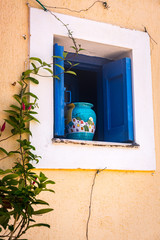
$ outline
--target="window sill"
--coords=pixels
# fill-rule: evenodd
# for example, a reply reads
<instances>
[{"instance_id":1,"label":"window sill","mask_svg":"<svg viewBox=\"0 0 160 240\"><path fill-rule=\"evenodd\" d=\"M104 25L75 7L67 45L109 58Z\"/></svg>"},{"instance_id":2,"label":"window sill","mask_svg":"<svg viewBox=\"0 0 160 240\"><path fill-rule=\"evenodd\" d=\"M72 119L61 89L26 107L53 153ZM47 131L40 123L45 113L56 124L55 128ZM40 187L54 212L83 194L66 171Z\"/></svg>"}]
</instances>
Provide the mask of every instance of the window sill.
<instances>
[{"instance_id":1,"label":"window sill","mask_svg":"<svg viewBox=\"0 0 160 240\"><path fill-rule=\"evenodd\" d=\"M88 145L93 146L108 147L129 148L139 148L140 146L139 144L135 143L117 143L109 142L95 141L91 141L77 140L67 139L53 138L52 141L55 145L56 143L61 144L71 144Z\"/></svg>"}]
</instances>

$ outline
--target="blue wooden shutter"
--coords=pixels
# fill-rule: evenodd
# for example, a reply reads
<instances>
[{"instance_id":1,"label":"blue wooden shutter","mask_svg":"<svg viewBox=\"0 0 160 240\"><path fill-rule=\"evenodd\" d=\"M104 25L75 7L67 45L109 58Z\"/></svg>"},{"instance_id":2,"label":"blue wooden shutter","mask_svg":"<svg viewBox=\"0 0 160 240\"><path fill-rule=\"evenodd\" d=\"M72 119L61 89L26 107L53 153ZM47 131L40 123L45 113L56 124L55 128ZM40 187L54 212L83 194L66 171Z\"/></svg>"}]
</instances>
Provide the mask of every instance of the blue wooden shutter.
<instances>
[{"instance_id":1,"label":"blue wooden shutter","mask_svg":"<svg viewBox=\"0 0 160 240\"><path fill-rule=\"evenodd\" d=\"M62 46L60 46L56 43L54 46L54 56L58 56L62 58L55 58L54 61L54 75L57 76L58 76L58 78L54 78L54 136L64 136L64 128L65 130L64 121L64 72L62 68L64 68L64 64L63 57L64 47ZM57 66L60 65L61 67ZM56 65L57 64L59 65Z\"/></svg>"},{"instance_id":2,"label":"blue wooden shutter","mask_svg":"<svg viewBox=\"0 0 160 240\"><path fill-rule=\"evenodd\" d=\"M104 117L104 140L112 142L131 142L134 140L133 127L133 120L132 97L132 92L131 69L131 61L128 57L120 60L103 65L103 83Z\"/></svg>"}]
</instances>

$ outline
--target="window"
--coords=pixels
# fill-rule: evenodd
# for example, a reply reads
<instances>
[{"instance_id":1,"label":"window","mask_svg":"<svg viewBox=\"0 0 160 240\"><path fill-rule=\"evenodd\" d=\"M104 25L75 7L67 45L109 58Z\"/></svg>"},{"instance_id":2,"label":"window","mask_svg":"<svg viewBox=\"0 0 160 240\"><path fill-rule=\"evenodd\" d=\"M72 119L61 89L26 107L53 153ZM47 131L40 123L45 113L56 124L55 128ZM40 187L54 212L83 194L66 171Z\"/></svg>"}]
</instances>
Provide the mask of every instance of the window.
<instances>
[{"instance_id":1,"label":"window","mask_svg":"<svg viewBox=\"0 0 160 240\"><path fill-rule=\"evenodd\" d=\"M36 148L36 150L43 160L38 163L38 168L71 169L102 169L106 167L108 169L131 170L155 170L156 166L155 155L152 92L151 64L150 59L150 40L148 34L144 32L126 29L108 24L70 16L57 13L55 15L69 25L74 34L74 36L87 51L83 54L90 56L97 56L104 59L110 59L115 61L121 59L129 57L131 59L132 77L132 94L134 125L134 141L140 145L139 147L132 146L132 143L114 143L90 141L90 145L83 145L71 143L64 140L56 141L53 140L54 124L54 82L52 78L39 76L39 86L30 85L30 89L39 97L38 117L40 124L31 123L30 127L33 134L31 141ZM56 42L63 47L67 52L71 52L69 47L73 45L67 37L67 33L64 27L55 19L49 14L40 9L30 8L30 31L31 35L30 44L30 56L35 56L40 58L49 63L53 62L53 44ZM84 74L85 69L77 69L78 73Z\"/></svg>"},{"instance_id":2,"label":"window","mask_svg":"<svg viewBox=\"0 0 160 240\"><path fill-rule=\"evenodd\" d=\"M97 117L96 133L93 140L111 142L134 142L133 129L132 93L131 70L131 62L130 58L124 58L119 60L113 61L104 58L82 55L77 55L73 53L68 54L65 63L62 59L58 58L54 62L60 65L55 66L55 75L59 76L60 79L55 79L54 84L54 96L55 116L54 120L55 124L54 132L56 137L61 137L65 138L65 100L65 90L70 91L72 102L88 102L93 104ZM77 75L76 77L70 74L63 74L63 70L59 66L65 67L66 69L70 66L67 61L71 61L73 64L80 63L73 69ZM59 45L56 43L54 47L55 56L59 56L63 58L64 47Z\"/></svg>"}]
</instances>

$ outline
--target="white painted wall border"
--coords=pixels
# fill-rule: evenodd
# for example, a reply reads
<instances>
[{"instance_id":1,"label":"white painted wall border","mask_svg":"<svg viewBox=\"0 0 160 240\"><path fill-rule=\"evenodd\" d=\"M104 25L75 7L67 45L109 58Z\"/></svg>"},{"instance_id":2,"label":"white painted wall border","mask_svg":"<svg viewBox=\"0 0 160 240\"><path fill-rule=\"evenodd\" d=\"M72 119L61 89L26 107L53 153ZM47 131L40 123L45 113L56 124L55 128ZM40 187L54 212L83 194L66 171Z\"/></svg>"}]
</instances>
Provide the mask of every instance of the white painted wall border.
<instances>
[{"instance_id":1,"label":"white painted wall border","mask_svg":"<svg viewBox=\"0 0 160 240\"><path fill-rule=\"evenodd\" d=\"M30 127L33 134L31 141L36 147L37 154L42 156L37 168L70 169L101 169L107 167L107 169L132 170L155 170L156 166L155 155L154 132L153 119L152 88L150 54L150 42L147 33L138 31L125 29L112 25L74 17L56 13L57 16L64 22L68 24L70 28L74 33L74 37L77 38L100 43L132 49L133 89L134 102L135 140L140 146L139 148L113 148L97 146L63 144L52 143L53 133L53 78L39 78L40 83L39 86L30 85L31 91L38 95L39 99L39 116L40 124L32 123ZM30 8L30 31L31 35L30 44L30 56L34 57L39 57L47 62L52 62L53 50L53 35L67 36L67 31L51 14L35 8Z\"/></svg>"}]
</instances>

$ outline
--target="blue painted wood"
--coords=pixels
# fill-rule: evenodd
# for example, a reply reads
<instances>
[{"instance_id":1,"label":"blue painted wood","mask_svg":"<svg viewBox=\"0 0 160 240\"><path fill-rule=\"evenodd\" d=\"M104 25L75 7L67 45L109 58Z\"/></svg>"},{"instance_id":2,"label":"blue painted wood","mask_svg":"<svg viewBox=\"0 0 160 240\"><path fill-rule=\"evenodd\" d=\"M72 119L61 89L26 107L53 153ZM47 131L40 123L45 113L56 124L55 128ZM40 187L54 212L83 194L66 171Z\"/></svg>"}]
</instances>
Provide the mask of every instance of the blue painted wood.
<instances>
[{"instance_id":1,"label":"blue painted wood","mask_svg":"<svg viewBox=\"0 0 160 240\"><path fill-rule=\"evenodd\" d=\"M104 141L104 113L103 100L104 102L103 93L103 79L102 70L97 72L97 114L98 112L97 117L97 128L96 126L97 131L96 132L98 141Z\"/></svg>"},{"instance_id":2,"label":"blue painted wood","mask_svg":"<svg viewBox=\"0 0 160 240\"><path fill-rule=\"evenodd\" d=\"M104 112L104 141L115 142L130 142L134 141L133 126L133 121L132 98L132 92L131 69L131 61L128 57L120 60L103 65L103 90Z\"/></svg>"},{"instance_id":3,"label":"blue painted wood","mask_svg":"<svg viewBox=\"0 0 160 240\"><path fill-rule=\"evenodd\" d=\"M101 69L102 65L103 65L107 63L111 62L111 60L99 57L93 56L89 56L81 54L78 54L78 55L74 53L68 53L65 63L65 67L70 67L70 66L67 62L67 60L73 63L78 63L78 66L77 64L76 69L82 70L97 71Z\"/></svg>"},{"instance_id":4,"label":"blue painted wood","mask_svg":"<svg viewBox=\"0 0 160 240\"><path fill-rule=\"evenodd\" d=\"M64 62L63 60L59 58L55 58L54 60L54 75L58 76L59 78L60 79L54 78L54 135L57 136L64 136L65 123L64 120L64 73L63 69L58 66L55 65L56 64L60 65L60 66L64 67ZM60 46L56 43L54 46L54 56L59 56L63 58L64 47L62 46Z\"/></svg>"}]
</instances>

